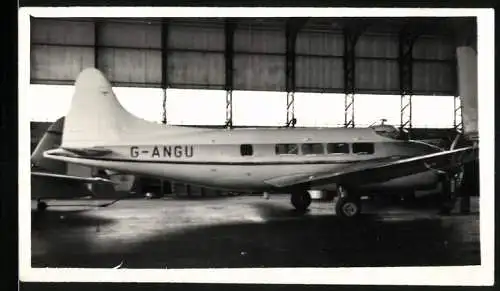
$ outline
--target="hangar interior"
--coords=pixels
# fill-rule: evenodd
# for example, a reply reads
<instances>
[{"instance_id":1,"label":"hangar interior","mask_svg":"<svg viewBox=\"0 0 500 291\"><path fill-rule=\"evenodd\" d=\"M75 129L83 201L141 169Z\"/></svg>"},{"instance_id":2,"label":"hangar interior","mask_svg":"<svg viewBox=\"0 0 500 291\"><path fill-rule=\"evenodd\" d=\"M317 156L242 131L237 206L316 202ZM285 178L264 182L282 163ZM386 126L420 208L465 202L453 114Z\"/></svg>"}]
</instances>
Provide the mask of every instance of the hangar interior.
<instances>
[{"instance_id":1,"label":"hangar interior","mask_svg":"<svg viewBox=\"0 0 500 291\"><path fill-rule=\"evenodd\" d=\"M254 126L296 128L314 126L343 127L363 127L381 123L382 117L412 139L423 140L449 148L458 132L477 140L477 63L475 18L284 18L132 18L31 18L31 88L30 104L37 116L52 114L53 121L63 116L72 96L72 87L78 74L87 67L97 67L109 79L119 100L131 113L158 123L230 128ZM138 193L139 198L150 192L166 198L157 200L127 199L110 189L93 188L96 200L70 199L66 190L62 199L54 199L47 211L36 211L32 200L31 267L126 268L193 268L435 266L479 265L482 261L479 220L479 199L468 197L478 194L477 164L464 169L464 181L459 213L444 215L436 212L432 199L402 199L397 206L371 199L363 203L363 215L354 220L342 222L337 206L341 204L310 193L316 200L307 213L294 212L284 195L227 197L230 193L149 178L119 175L108 177L119 184L118 191ZM65 163L64 170L69 175L105 175L101 171ZM32 147L38 142L50 124L34 120L31 125ZM431 121L442 116L449 121L439 127ZM54 195L56 187L46 187L50 195ZM111 193L111 197L102 198L101 193ZM441 102L453 105L442 107Z\"/></svg>"},{"instance_id":2,"label":"hangar interior","mask_svg":"<svg viewBox=\"0 0 500 291\"><path fill-rule=\"evenodd\" d=\"M166 124L172 124L168 108L170 93L177 89L191 89L224 92L224 101L218 110L225 115L208 126L225 127L252 126L238 121L234 112L248 110L243 106L237 106L245 91L255 94L242 97L256 99L271 92L279 92L283 98L280 126L294 127L309 126L301 122L301 104L307 104L306 93L337 94L337 106L328 109L341 121L337 126L353 127L360 126L356 113L356 98L365 94L372 94L372 99L386 95L396 96L399 101L397 127L404 129L412 139L436 140L446 147L458 132L467 131L478 115L473 92L477 87L476 74L468 64L476 60L469 51L461 52L460 47L475 47L476 28L475 19L461 18L259 18L170 18L166 19L138 18L31 18L31 85L73 85L76 77L84 68L95 67L102 70L117 90L123 87L154 88L162 92L161 117L150 118ZM453 99L453 112L437 114L453 114L453 123L447 129L413 125L414 108L420 96ZM135 191L193 196L222 195L221 192L146 178L139 178L132 183ZM51 123L31 121L32 150ZM68 174L83 174L87 171L96 174L94 170L68 165ZM260 98L263 102L249 114L266 114L267 100ZM130 185L122 176L124 189ZM143 100L149 96L135 96ZM190 104L194 108L204 105ZM426 104L432 110L433 104ZM317 114L308 110L309 115Z\"/></svg>"}]
</instances>

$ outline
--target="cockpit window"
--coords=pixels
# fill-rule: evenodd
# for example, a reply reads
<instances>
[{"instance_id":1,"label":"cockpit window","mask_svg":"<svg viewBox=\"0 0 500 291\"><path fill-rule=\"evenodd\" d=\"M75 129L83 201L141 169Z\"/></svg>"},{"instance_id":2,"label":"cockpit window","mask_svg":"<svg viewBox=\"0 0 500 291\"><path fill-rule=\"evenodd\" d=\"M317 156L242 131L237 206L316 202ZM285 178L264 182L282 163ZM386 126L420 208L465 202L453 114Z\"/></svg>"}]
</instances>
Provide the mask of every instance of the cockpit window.
<instances>
[{"instance_id":1,"label":"cockpit window","mask_svg":"<svg viewBox=\"0 0 500 291\"><path fill-rule=\"evenodd\" d=\"M334 153L336 154L345 153L349 153L350 149L349 148L349 144L345 143L328 143L327 146L327 153L330 154Z\"/></svg>"},{"instance_id":2,"label":"cockpit window","mask_svg":"<svg viewBox=\"0 0 500 291\"><path fill-rule=\"evenodd\" d=\"M374 144L372 143L352 143L353 153L358 154L374 154Z\"/></svg>"},{"instance_id":3,"label":"cockpit window","mask_svg":"<svg viewBox=\"0 0 500 291\"><path fill-rule=\"evenodd\" d=\"M371 127L378 135L397 140L408 140L408 134L404 130L400 130L393 126L389 125L377 125L375 126L371 126Z\"/></svg>"}]
</instances>

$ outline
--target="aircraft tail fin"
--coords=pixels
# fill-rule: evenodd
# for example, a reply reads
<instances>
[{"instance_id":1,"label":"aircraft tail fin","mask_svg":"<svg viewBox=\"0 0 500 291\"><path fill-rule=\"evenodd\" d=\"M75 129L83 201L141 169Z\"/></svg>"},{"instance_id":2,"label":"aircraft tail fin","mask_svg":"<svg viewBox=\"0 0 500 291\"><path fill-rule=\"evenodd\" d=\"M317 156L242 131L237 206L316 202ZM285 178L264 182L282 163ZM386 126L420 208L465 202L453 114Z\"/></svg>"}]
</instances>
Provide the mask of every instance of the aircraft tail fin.
<instances>
[{"instance_id":1,"label":"aircraft tail fin","mask_svg":"<svg viewBox=\"0 0 500 291\"><path fill-rule=\"evenodd\" d=\"M33 152L31 156L31 162L34 167L39 169L61 174L66 173L66 163L59 161L45 158L43 154L45 151L57 148L61 143L62 130L64 125L64 117L61 117L52 124L44 134L37 145Z\"/></svg>"},{"instance_id":2,"label":"aircraft tail fin","mask_svg":"<svg viewBox=\"0 0 500 291\"><path fill-rule=\"evenodd\" d=\"M94 68L87 68L80 73L75 82L75 90L72 99L69 111L66 117L61 146L65 148L84 148L93 146L110 144L122 140L125 135L124 132L128 129L135 128L139 125L146 123L151 127L150 123L135 116L124 109L116 97L113 91L110 83L100 71Z\"/></svg>"}]
</instances>

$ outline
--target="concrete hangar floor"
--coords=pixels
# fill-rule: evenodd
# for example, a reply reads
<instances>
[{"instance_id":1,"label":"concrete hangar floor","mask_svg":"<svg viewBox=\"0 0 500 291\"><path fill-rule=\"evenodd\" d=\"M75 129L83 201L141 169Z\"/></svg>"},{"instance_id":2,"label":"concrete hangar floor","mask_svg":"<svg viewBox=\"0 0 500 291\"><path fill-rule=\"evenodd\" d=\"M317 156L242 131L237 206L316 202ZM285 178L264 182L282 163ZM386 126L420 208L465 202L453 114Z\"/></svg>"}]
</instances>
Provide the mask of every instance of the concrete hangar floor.
<instances>
[{"instance_id":1,"label":"concrete hangar floor","mask_svg":"<svg viewBox=\"0 0 500 291\"><path fill-rule=\"evenodd\" d=\"M110 201L81 200L49 201L49 208L43 212L36 212L36 202L32 202L32 267L63 267L112 268L121 264L121 268L231 268L254 267L343 267L366 266L440 266L480 264L479 223L478 197L471 197L471 214L444 216L438 215L431 198L419 198L410 205L390 203L375 200L364 203L364 214L356 221L343 221L335 215L333 202L313 201L308 212L302 215L293 212L289 200L289 195L273 195L267 200L258 195L248 196L214 197L191 199L174 198L121 200L105 208L95 206Z\"/></svg>"}]
</instances>

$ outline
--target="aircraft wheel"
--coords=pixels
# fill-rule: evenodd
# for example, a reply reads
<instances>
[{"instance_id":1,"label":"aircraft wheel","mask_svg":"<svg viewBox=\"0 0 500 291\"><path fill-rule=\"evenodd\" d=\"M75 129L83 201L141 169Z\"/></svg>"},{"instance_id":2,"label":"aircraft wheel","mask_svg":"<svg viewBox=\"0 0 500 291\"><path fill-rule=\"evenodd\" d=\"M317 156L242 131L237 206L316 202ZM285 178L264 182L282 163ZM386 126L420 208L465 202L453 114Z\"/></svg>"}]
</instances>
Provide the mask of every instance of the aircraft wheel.
<instances>
[{"instance_id":1,"label":"aircraft wheel","mask_svg":"<svg viewBox=\"0 0 500 291\"><path fill-rule=\"evenodd\" d=\"M338 199L335 206L335 210L337 215L341 217L348 218L353 218L358 216L361 212L361 199L359 195L353 195L348 192L346 188L340 185L337 189L337 193Z\"/></svg>"},{"instance_id":2,"label":"aircraft wheel","mask_svg":"<svg viewBox=\"0 0 500 291\"><path fill-rule=\"evenodd\" d=\"M38 211L42 211L46 210L48 206L45 202L41 201L38 201L37 204L37 209Z\"/></svg>"},{"instance_id":3,"label":"aircraft wheel","mask_svg":"<svg viewBox=\"0 0 500 291\"><path fill-rule=\"evenodd\" d=\"M337 202L335 206L336 214L341 217L348 218L352 218L356 217L360 215L362 209L361 204L361 199L357 197L340 197Z\"/></svg>"},{"instance_id":4,"label":"aircraft wheel","mask_svg":"<svg viewBox=\"0 0 500 291\"><path fill-rule=\"evenodd\" d=\"M299 191L297 192L293 192L291 196L291 202L295 209L302 212L307 210L310 205L312 201L312 199L308 191Z\"/></svg>"}]
</instances>

